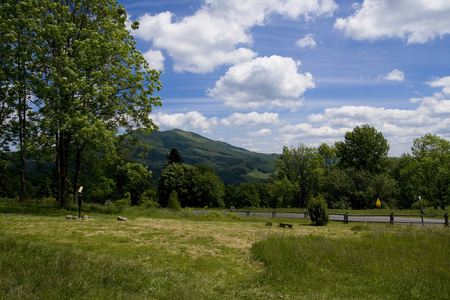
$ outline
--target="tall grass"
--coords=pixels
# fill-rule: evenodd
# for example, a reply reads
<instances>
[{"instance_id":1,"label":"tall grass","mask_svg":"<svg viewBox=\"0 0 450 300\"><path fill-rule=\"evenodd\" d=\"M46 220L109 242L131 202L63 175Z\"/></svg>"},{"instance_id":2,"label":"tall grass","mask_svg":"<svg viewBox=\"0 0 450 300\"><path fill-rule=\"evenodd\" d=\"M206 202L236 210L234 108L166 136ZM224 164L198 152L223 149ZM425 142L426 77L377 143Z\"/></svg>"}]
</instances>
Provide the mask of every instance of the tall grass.
<instances>
[{"instance_id":1,"label":"tall grass","mask_svg":"<svg viewBox=\"0 0 450 300\"><path fill-rule=\"evenodd\" d=\"M265 285L269 285L292 298L355 299L447 299L450 292L450 256L449 252L450 244L449 233L446 228L421 228L403 227L399 230L388 229L372 231L365 228L355 227L355 231L365 231L361 239L332 239L314 235L300 236L274 235L254 244L251 250L254 258L264 263L265 270L260 279Z\"/></svg>"}]
</instances>

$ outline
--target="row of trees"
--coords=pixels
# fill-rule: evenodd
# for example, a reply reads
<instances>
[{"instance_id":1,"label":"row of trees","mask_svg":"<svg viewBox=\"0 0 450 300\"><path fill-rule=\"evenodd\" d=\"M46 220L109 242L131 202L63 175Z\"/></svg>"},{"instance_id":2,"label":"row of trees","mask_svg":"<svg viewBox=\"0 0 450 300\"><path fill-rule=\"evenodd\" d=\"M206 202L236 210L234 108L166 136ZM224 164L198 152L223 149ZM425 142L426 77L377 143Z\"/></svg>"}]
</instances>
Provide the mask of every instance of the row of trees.
<instances>
[{"instance_id":1,"label":"row of trees","mask_svg":"<svg viewBox=\"0 0 450 300\"><path fill-rule=\"evenodd\" d=\"M158 192L160 204L165 206L173 189L177 192L181 205L198 207L207 206L264 207L306 207L310 199L320 196L325 198L329 207L362 209L375 207L377 198L381 199L384 207L412 208L418 200L419 194L428 205L444 209L450 203L450 142L430 133L413 141L412 154L404 154L399 158L388 158L389 146L382 133L369 125L357 126L345 135L345 139L330 146L324 143L317 148L301 145L297 148L284 147L282 154L277 157L277 170L266 183L244 183L238 187L231 185L224 186L211 168L183 164L182 159L168 164L158 181Z\"/></svg>"},{"instance_id":2,"label":"row of trees","mask_svg":"<svg viewBox=\"0 0 450 300\"><path fill-rule=\"evenodd\" d=\"M26 166L30 161L39 162L53 161L53 179L46 179L56 186L56 192L43 192L56 197L61 207L68 207L70 192L76 195L82 174L83 162L88 158L94 161L99 158L108 158L107 162L97 163L115 169L115 177L142 167L122 159L121 145L124 139L119 137L119 133L127 134L138 130L148 133L156 128L149 116L153 107L161 104L159 97L152 96L155 91L160 90L159 71L151 70L142 55L135 47L135 43L127 27L127 15L123 7L114 0L12 0L0 2L0 157L2 196L9 196L11 181L8 171L19 169L20 187L19 197L22 202L27 196ZM108 187L114 184L109 181L112 176L100 176ZM102 171L93 172L96 167L91 165L85 178ZM134 22L131 29L136 29L139 24Z\"/></svg>"}]
</instances>

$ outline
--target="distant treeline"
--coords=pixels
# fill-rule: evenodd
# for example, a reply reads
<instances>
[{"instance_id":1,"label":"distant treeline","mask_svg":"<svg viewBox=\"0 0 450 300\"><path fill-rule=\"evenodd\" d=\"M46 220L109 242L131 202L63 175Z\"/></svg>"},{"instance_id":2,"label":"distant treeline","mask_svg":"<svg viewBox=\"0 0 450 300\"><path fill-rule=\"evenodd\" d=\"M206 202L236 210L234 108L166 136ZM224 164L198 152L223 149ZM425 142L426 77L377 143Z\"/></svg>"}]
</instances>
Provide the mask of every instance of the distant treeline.
<instances>
[{"instance_id":1,"label":"distant treeline","mask_svg":"<svg viewBox=\"0 0 450 300\"><path fill-rule=\"evenodd\" d=\"M181 207L269 207L273 208L290 207L305 207L311 198L321 195L325 198L330 208L352 208L357 209L374 208L379 197L382 207L397 208L417 208L420 195L424 206L444 207L450 203L450 142L435 135L429 134L415 139L411 148L413 154L404 154L398 158L388 158L389 146L382 133L369 125L357 126L345 135L345 139L330 146L324 143L317 147L307 147L302 144L297 148L284 147L282 153L276 157L276 170L266 182L253 183L247 182L238 186L230 184L225 185L212 167L204 165L191 165L184 163L182 157L176 148L167 154L167 162L157 182L153 181L152 175L148 168L126 157L127 150L135 149L130 140L122 139L118 152L110 156L93 153L85 158L80 174L84 187L84 201L96 203L115 203L119 205L138 205L146 207L166 207L171 193L175 191ZM41 160L29 160L34 169L28 172L26 190L28 198L56 198L55 165L37 163ZM0 193L0 197L17 197L20 184L18 173L18 163L12 163L18 153L3 153Z\"/></svg>"}]
</instances>

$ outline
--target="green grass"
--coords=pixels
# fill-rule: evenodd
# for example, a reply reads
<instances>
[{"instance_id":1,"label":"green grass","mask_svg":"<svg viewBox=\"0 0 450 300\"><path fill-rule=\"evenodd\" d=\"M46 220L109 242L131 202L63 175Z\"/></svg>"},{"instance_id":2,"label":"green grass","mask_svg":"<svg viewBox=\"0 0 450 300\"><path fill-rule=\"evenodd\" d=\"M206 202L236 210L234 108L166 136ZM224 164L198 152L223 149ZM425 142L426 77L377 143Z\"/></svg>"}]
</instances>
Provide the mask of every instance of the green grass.
<instances>
[{"instance_id":1,"label":"green grass","mask_svg":"<svg viewBox=\"0 0 450 300\"><path fill-rule=\"evenodd\" d=\"M441 228L419 228L413 227L393 228L381 228L371 231L369 226L355 225L355 231L366 231L360 239L332 239L314 235L298 236L275 235L253 244L252 251L254 258L264 263L266 269L260 276L265 285L271 286L288 298L295 298L300 295L306 299L314 298L329 299L447 299L450 292L450 276L448 272L450 265L449 247L450 243L448 230Z\"/></svg>"},{"instance_id":2,"label":"green grass","mask_svg":"<svg viewBox=\"0 0 450 300\"><path fill-rule=\"evenodd\" d=\"M86 205L84 213L89 212L89 221L65 220L65 214L76 215L76 207L67 212L58 208L33 204L21 205L1 202L0 210L0 299L274 299L446 299L450 291L449 258L450 233L448 228L440 227L405 226L373 224L345 224L335 221L324 227L310 226L309 221L302 219L290 219L293 228L280 228L272 218L246 218L209 212L199 215L132 208L117 212L107 207ZM125 222L117 221L117 213L129 219Z\"/></svg>"}]
</instances>

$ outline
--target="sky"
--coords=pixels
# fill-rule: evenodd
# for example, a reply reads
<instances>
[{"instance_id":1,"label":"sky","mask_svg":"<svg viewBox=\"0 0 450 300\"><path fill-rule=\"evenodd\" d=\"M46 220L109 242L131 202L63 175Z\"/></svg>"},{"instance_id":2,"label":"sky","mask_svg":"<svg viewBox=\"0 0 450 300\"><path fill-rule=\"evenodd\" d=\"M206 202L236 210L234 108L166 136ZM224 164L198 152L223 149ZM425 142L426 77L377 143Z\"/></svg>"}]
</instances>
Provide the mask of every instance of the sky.
<instances>
[{"instance_id":1,"label":"sky","mask_svg":"<svg viewBox=\"0 0 450 300\"><path fill-rule=\"evenodd\" d=\"M154 109L151 117L162 131L176 128L197 133L214 140L218 140L252 151L263 153L281 153L283 146L292 147L306 146L317 147L322 143L332 145L337 141L344 140L345 133L366 123L383 133L390 146L389 156L399 156L410 151L414 139L431 133L450 140L450 1L446 0L165 0L118 0L126 9L130 21L140 21L140 28L132 32L138 48L152 67L161 71L162 91L154 94L161 97L163 105Z\"/></svg>"}]
</instances>

